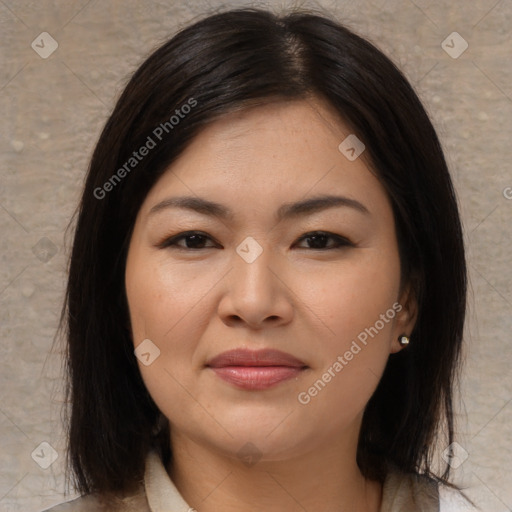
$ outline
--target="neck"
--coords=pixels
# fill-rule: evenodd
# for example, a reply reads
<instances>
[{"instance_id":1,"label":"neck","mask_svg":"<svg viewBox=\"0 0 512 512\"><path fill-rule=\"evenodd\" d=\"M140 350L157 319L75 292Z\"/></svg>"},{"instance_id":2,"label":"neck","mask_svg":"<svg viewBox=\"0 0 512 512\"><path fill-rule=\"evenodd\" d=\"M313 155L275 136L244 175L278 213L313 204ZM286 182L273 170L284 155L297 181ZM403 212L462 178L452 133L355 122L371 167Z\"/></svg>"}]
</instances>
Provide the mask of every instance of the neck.
<instances>
[{"instance_id":1,"label":"neck","mask_svg":"<svg viewBox=\"0 0 512 512\"><path fill-rule=\"evenodd\" d=\"M254 463L221 453L197 443L184 436L174 433L170 435L174 454L168 471L171 478L187 503L199 512L212 512L220 510L227 512L281 512L285 510L291 512L329 512L379 512L382 498L382 487L380 483L364 479L356 463L354 444L341 441L337 446L316 447L310 451L282 460L267 460L263 457Z\"/></svg>"}]
</instances>

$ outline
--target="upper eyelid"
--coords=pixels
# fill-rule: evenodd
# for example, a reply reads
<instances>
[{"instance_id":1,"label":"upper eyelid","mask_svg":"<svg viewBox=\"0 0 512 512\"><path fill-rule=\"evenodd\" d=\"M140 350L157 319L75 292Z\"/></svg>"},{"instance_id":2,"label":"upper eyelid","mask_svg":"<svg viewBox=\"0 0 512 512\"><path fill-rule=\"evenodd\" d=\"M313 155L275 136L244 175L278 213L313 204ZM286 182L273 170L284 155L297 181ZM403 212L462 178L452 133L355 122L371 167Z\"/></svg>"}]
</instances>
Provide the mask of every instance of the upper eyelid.
<instances>
[{"instance_id":1,"label":"upper eyelid","mask_svg":"<svg viewBox=\"0 0 512 512\"><path fill-rule=\"evenodd\" d=\"M175 243L184 239L189 236L198 235L209 239L215 243L219 243L210 235L201 231L190 230L179 233L166 238L158 244L158 247L175 246L187 250L194 250L190 248L180 246ZM300 236L295 243L303 240L314 235L323 235L336 240L340 243L346 243L346 245L354 245L350 239L344 236L334 233L322 230L313 230L305 233ZM171 245L170 242L174 242ZM211 247L205 247L210 249ZM194 249L199 250L201 249Z\"/></svg>"}]
</instances>

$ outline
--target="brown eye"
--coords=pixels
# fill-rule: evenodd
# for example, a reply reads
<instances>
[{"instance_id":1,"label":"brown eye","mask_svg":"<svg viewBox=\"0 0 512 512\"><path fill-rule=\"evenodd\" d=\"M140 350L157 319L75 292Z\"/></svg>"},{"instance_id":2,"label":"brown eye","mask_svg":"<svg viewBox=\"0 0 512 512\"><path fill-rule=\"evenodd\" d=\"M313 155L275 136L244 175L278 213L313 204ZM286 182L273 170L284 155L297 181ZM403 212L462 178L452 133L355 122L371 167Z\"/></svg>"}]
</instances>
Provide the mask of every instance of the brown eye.
<instances>
[{"instance_id":1,"label":"brown eye","mask_svg":"<svg viewBox=\"0 0 512 512\"><path fill-rule=\"evenodd\" d=\"M326 250L335 249L347 246L354 246L351 242L345 238L335 234L327 232L320 231L312 232L303 235L298 242L305 241L311 246L305 248L320 250ZM334 241L330 245L328 244L329 240Z\"/></svg>"},{"instance_id":2,"label":"brown eye","mask_svg":"<svg viewBox=\"0 0 512 512\"><path fill-rule=\"evenodd\" d=\"M204 233L195 231L187 231L165 239L156 246L162 248L174 248L188 250L198 250L211 248L217 245L205 245L209 240L213 241L211 237ZM341 248L354 245L349 240L336 234L322 231L315 231L303 235L298 241L299 243L305 241L309 247L299 247L302 248L317 250L329 250Z\"/></svg>"},{"instance_id":3,"label":"brown eye","mask_svg":"<svg viewBox=\"0 0 512 512\"><path fill-rule=\"evenodd\" d=\"M207 235L199 232L191 231L182 233L181 233L165 240L158 245L159 248L166 248L175 247L181 249L189 249L194 250L210 248L215 246L204 246L205 242L212 239ZM185 241L185 245L177 242Z\"/></svg>"}]
</instances>

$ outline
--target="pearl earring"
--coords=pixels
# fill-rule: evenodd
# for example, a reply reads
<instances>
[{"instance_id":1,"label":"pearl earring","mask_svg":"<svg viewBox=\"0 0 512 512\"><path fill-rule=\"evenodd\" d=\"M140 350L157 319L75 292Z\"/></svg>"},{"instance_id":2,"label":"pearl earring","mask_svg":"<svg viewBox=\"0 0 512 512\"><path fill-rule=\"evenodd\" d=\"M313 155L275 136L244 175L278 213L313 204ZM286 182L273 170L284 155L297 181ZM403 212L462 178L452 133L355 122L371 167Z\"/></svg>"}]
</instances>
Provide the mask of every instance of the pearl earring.
<instances>
[{"instance_id":1,"label":"pearl earring","mask_svg":"<svg viewBox=\"0 0 512 512\"><path fill-rule=\"evenodd\" d=\"M401 346L404 347L408 345L410 341L410 339L408 336L404 335L400 335L398 338L398 340Z\"/></svg>"}]
</instances>

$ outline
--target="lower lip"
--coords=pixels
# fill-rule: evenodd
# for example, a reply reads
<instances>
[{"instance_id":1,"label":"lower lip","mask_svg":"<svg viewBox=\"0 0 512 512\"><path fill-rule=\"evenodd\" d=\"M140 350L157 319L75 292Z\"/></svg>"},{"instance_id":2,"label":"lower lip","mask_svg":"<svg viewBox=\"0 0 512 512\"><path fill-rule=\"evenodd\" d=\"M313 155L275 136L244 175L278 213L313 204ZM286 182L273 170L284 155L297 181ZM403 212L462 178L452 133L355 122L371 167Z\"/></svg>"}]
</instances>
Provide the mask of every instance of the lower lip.
<instances>
[{"instance_id":1,"label":"lower lip","mask_svg":"<svg viewBox=\"0 0 512 512\"><path fill-rule=\"evenodd\" d=\"M242 366L227 366L221 367L211 368L220 378L240 388L250 390L261 390L269 388L287 380L297 376L302 372L304 368L283 366L260 366L256 367Z\"/></svg>"}]
</instances>

